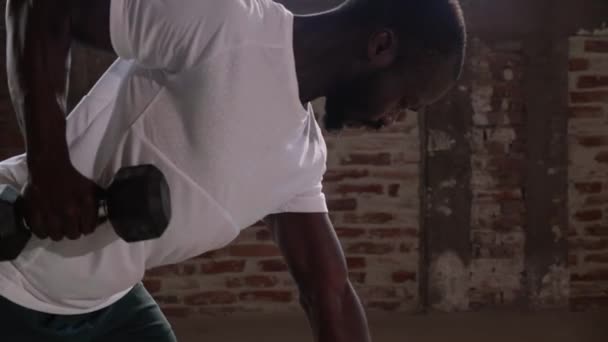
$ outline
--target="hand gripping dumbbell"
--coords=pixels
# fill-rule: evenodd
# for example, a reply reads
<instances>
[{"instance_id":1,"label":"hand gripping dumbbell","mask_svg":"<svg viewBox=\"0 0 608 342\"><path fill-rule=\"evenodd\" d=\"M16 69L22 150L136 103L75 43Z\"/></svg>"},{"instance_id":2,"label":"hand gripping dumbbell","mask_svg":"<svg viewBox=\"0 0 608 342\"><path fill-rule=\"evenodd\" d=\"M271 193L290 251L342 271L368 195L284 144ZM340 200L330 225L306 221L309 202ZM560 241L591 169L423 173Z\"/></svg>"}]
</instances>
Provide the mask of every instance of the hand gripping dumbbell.
<instances>
[{"instance_id":1,"label":"hand gripping dumbbell","mask_svg":"<svg viewBox=\"0 0 608 342\"><path fill-rule=\"evenodd\" d=\"M108 189L98 195L98 218L100 224L109 220L117 235L125 241L130 243L159 238L164 232L169 224L171 213L171 205L169 189L166 179L160 170L151 165L144 165L123 168L118 171ZM21 197L19 191L8 185L0 185L0 261L7 261L16 259L28 242L32 234L27 228L21 209Z\"/></svg>"}]
</instances>

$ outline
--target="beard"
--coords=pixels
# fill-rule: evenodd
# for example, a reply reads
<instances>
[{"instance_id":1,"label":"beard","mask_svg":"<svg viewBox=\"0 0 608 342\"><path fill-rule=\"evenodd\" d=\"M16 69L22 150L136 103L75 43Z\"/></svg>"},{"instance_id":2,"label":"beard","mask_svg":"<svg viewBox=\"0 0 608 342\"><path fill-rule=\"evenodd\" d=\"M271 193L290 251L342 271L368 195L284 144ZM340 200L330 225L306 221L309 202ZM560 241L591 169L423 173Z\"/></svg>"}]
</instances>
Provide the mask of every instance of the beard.
<instances>
[{"instance_id":1,"label":"beard","mask_svg":"<svg viewBox=\"0 0 608 342\"><path fill-rule=\"evenodd\" d=\"M388 124L382 120L372 121L352 118L350 114L353 110L352 101L347 101L348 97L334 95L336 96L326 96L325 113L323 117L323 125L327 132L334 133L349 127L356 128L363 127L374 130L379 130Z\"/></svg>"}]
</instances>

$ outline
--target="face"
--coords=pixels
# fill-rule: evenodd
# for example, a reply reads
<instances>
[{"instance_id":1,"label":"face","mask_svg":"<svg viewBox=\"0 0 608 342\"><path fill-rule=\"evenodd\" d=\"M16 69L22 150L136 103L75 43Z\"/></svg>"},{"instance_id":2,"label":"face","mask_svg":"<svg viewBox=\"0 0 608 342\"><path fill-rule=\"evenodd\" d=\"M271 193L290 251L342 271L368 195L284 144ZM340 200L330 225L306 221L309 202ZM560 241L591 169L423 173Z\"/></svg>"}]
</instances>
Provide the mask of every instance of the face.
<instances>
[{"instance_id":1,"label":"face","mask_svg":"<svg viewBox=\"0 0 608 342\"><path fill-rule=\"evenodd\" d=\"M443 96L455 83L454 71L458 58L427 58L426 62L416 65L390 66L362 73L339 85L326 96L326 103L324 121L325 128L330 131L340 130L345 127L366 127L376 129L389 125L406 109L416 110L420 107L434 102Z\"/></svg>"}]
</instances>

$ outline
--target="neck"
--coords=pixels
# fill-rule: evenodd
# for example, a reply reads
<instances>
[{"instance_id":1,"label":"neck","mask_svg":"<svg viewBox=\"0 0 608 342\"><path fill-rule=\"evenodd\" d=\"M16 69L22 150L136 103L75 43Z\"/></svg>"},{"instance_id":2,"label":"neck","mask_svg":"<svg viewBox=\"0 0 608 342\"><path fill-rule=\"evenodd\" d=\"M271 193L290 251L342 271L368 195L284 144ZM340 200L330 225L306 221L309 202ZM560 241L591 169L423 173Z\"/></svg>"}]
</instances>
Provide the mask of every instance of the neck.
<instances>
[{"instance_id":1,"label":"neck","mask_svg":"<svg viewBox=\"0 0 608 342\"><path fill-rule=\"evenodd\" d=\"M305 103L326 95L339 80L347 67L344 62L349 60L349 51L348 44L341 14L339 8L330 11L312 15L294 16L294 35L293 40L296 69L301 102Z\"/></svg>"}]
</instances>

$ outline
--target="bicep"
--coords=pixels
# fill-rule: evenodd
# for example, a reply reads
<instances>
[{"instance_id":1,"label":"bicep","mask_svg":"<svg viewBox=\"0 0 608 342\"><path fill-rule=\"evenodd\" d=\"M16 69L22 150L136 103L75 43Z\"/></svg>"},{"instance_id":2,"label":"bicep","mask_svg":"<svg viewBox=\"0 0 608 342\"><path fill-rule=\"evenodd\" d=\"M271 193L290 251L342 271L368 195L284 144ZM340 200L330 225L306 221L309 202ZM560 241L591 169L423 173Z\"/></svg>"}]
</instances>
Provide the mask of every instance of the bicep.
<instances>
[{"instance_id":1,"label":"bicep","mask_svg":"<svg viewBox=\"0 0 608 342\"><path fill-rule=\"evenodd\" d=\"M285 213L269 216L266 221L289 267L291 273L301 289L313 290L318 287L342 287L347 279L347 267L342 249L327 213Z\"/></svg>"}]
</instances>

